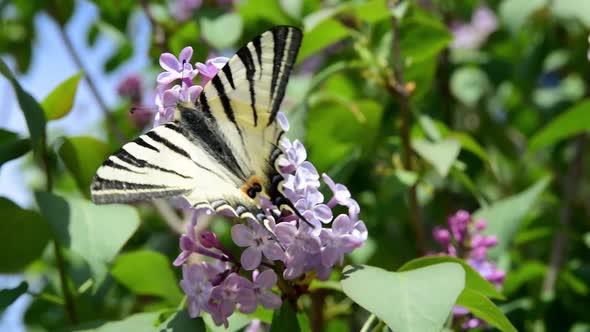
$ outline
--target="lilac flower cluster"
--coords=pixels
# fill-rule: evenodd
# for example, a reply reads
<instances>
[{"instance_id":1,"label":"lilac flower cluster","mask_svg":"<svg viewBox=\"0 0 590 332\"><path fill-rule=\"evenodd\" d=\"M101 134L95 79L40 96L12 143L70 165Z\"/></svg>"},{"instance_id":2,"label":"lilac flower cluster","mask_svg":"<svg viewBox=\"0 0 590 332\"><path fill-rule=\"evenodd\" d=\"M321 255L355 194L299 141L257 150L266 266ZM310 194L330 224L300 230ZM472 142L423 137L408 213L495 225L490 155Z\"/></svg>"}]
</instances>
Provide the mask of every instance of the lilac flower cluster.
<instances>
[{"instance_id":1,"label":"lilac flower cluster","mask_svg":"<svg viewBox=\"0 0 590 332\"><path fill-rule=\"evenodd\" d=\"M154 127L172 120L174 107L178 101L190 101L194 102L203 89L202 85L197 85L193 83L193 79L199 74L201 74L201 84L204 85L219 71L229 59L224 57L219 57L208 60L205 64L197 62L194 69L190 62L193 52L192 47L185 47L181 51L177 59L172 53L163 53L160 57L159 62L161 66L165 71L159 74L157 78L157 93L155 99L155 104L159 108L154 120ZM176 84L170 87L171 84L180 79L180 84Z\"/></svg>"},{"instance_id":2,"label":"lilac flower cluster","mask_svg":"<svg viewBox=\"0 0 590 332\"><path fill-rule=\"evenodd\" d=\"M454 215L448 218L448 228L438 226L433 229L433 237L444 249L442 254L466 259L469 265L477 271L487 280L493 284L500 290L505 280L505 272L498 269L494 263L487 260L487 251L497 245L497 238L493 235L483 235L482 231L488 226L484 220L474 221L471 215L466 211L460 210ZM484 322L475 317L465 308L456 305L453 310L454 317L456 322L460 323L463 329L467 330L484 325Z\"/></svg>"},{"instance_id":3,"label":"lilac flower cluster","mask_svg":"<svg viewBox=\"0 0 590 332\"><path fill-rule=\"evenodd\" d=\"M455 23L451 25L451 31L454 38L450 48L459 49L477 49L483 44L490 34L497 30L498 24L497 18L492 10L486 7L479 7L473 14L470 22L466 23Z\"/></svg>"},{"instance_id":4,"label":"lilac flower cluster","mask_svg":"<svg viewBox=\"0 0 590 332\"><path fill-rule=\"evenodd\" d=\"M209 313L217 325L228 325L228 318L233 312L252 313L259 304L268 309L277 309L281 304L281 298L271 290L277 283L280 276L288 286L304 280L303 276L308 273L322 280L328 279L335 264L342 263L345 255L362 246L367 238L367 229L363 221L359 219L360 208L345 185L336 183L325 173L321 178L333 194L327 202L320 190L321 183L319 173L307 159L307 153L302 143L282 138L279 145L283 153L279 160L279 171L284 178L283 193L306 221L290 211L273 205L269 199L260 196L259 202L268 219L268 224L273 234L256 220L248 220L234 225L231 230L232 241L239 247L244 248L238 260L218 240L214 233L207 231L196 234L195 229L198 219L214 211L207 209L196 210L185 234L180 237L181 252L173 264L183 268L183 277L180 284L187 297L188 309L191 317L196 317L202 312ZM194 68L189 62L193 52L190 47L185 47L177 58L168 52L161 55L160 64L165 71L158 75L157 113L155 117L155 126L171 120L174 107L178 101L195 101L203 87L192 82L199 73L204 86L229 59L223 58L213 58L204 63L196 63ZM279 112L277 119L283 130L288 131L289 125L285 115ZM193 254L209 257L208 261L192 262L189 258ZM348 212L334 216L334 209L338 207ZM170 87L177 79L182 82Z\"/></svg>"}]
</instances>

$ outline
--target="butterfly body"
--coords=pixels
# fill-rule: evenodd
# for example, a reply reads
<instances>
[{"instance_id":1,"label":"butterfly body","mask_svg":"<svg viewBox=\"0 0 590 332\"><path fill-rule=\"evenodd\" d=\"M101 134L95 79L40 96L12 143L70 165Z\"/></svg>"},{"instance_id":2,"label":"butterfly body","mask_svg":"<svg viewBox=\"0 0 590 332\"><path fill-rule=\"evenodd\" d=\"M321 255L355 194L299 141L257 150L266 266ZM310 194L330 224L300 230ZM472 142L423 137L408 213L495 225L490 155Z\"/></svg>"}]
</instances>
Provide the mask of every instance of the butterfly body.
<instances>
[{"instance_id":1,"label":"butterfly body","mask_svg":"<svg viewBox=\"0 0 590 332\"><path fill-rule=\"evenodd\" d=\"M282 152L277 146L283 132L276 119L277 113L285 92L286 86L301 40L301 33L297 28L284 26L275 28L257 37L239 50L205 87L195 102L180 102L176 107L174 120L157 127L127 144L107 159L99 169L91 186L92 200L97 203L114 203L139 201L181 195L196 208L208 207L240 217L263 218L259 209L258 196L263 195L279 206L287 202L280 189L283 179L277 168L277 160Z\"/></svg>"}]
</instances>

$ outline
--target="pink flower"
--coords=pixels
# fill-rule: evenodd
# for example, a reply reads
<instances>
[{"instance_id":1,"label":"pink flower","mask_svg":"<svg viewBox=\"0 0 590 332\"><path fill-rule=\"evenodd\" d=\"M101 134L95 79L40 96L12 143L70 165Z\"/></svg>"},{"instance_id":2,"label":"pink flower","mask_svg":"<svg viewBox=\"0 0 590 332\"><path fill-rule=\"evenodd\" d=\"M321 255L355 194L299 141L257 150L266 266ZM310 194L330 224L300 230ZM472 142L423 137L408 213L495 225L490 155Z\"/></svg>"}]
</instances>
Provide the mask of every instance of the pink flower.
<instances>
[{"instance_id":1,"label":"pink flower","mask_svg":"<svg viewBox=\"0 0 590 332\"><path fill-rule=\"evenodd\" d=\"M217 74L219 70L223 68L223 67L229 60L229 58L223 57L215 57L207 60L205 64L198 62L195 65L195 67L201 75L201 84L204 86Z\"/></svg>"},{"instance_id":2,"label":"pink flower","mask_svg":"<svg viewBox=\"0 0 590 332\"><path fill-rule=\"evenodd\" d=\"M172 53L163 53L159 60L160 66L166 71L159 74L157 78L158 84L165 85L169 84L178 79L182 79L190 82L197 74L197 70L194 70L190 62L194 50L190 46L182 49L177 59Z\"/></svg>"}]
</instances>

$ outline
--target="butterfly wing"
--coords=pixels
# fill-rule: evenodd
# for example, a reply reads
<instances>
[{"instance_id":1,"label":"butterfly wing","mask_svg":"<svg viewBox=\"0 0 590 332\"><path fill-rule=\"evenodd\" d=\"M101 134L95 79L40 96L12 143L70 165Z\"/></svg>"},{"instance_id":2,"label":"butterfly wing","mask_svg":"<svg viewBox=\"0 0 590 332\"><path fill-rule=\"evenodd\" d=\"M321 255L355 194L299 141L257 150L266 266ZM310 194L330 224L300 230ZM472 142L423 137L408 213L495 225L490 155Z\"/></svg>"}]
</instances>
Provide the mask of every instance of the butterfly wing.
<instances>
[{"instance_id":1,"label":"butterfly wing","mask_svg":"<svg viewBox=\"0 0 590 332\"><path fill-rule=\"evenodd\" d=\"M274 163L281 151L276 147L282 131L276 121L276 115L284 95L289 75L301 42L301 31L293 27L281 26L268 31L257 37L240 49L204 88L196 103L182 103L178 105L175 120L154 129L125 145L100 167L91 186L92 200L97 203L128 202L181 195L196 207L210 206L217 210L227 210L238 216L256 212L257 204L247 193L248 182L259 181L266 196L274 197L278 195L277 185L282 179L275 169Z\"/></svg>"}]
</instances>

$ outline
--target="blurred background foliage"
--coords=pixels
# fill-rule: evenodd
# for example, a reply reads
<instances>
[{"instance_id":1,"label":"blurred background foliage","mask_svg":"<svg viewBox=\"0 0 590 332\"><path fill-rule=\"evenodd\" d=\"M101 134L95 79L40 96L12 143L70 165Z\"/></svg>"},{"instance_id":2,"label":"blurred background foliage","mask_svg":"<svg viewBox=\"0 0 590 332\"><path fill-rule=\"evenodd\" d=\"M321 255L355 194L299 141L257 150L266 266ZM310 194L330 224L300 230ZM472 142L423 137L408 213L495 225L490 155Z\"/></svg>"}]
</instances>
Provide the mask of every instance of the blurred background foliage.
<instances>
[{"instance_id":1,"label":"blurred background foliage","mask_svg":"<svg viewBox=\"0 0 590 332\"><path fill-rule=\"evenodd\" d=\"M268 28L285 23L303 28L305 36L283 107L293 124L289 136L303 140L316 167L349 187L360 203L370 236L369 244L349 257L350 261L394 270L413 258L441 250L430 237L431 229L462 208L488 220L488 233L497 235L500 243L491 255L507 275L503 292L507 300L497 303L518 331L590 331L590 199L589 163L587 159L590 119L588 37L590 26L590 2L583 0L498 0L480 1L406 0L391 8L385 0L356 1L276 0L212 1L116 0L94 1L59 0L43 1L13 0L0 2L0 51L3 61L1 71L7 79L2 96L17 99L30 132L0 129L0 163L19 163L19 171L29 172L28 192L38 192L27 206L19 206L6 197L0 200L0 273L19 274L26 283L0 291L0 310L6 309L20 294L28 293L23 321L29 331L68 331L67 297L73 297L79 330L133 315L135 323L149 321L160 310L175 311L182 296L177 286L180 273L169 264L178 253L176 229L183 216L169 206L153 205L94 207L88 200L88 186L97 167L108 154L149 126L159 55L164 52L178 53L185 46L193 46L198 62L215 55L230 55L241 45ZM73 59L76 74L62 81L50 94L35 101L19 78L27 73L44 33L35 22L39 15L52 20L61 34L52 47L65 49ZM325 311L327 331L358 330L366 313L339 294L327 293ZM103 112L92 135L68 136L45 125L62 118L62 124L91 108ZM108 39L112 49L102 62L88 62L71 41L74 34L85 40L85 48L94 48L100 39ZM121 82L136 77L135 95L121 93L121 87L93 82L95 74L119 76ZM96 12L86 30L66 30L73 15L89 8ZM122 69L137 52L148 60L138 73ZM150 39L145 46L138 39L138 20L148 21ZM228 224L219 222L211 225L229 246ZM88 91L89 106L76 103L77 89ZM273 314L258 312L257 317L268 322ZM186 317L176 316L181 324L191 324ZM128 112L134 107L149 114ZM475 15L486 7L488 16ZM109 104L100 96L111 95Z\"/></svg>"}]
</instances>

